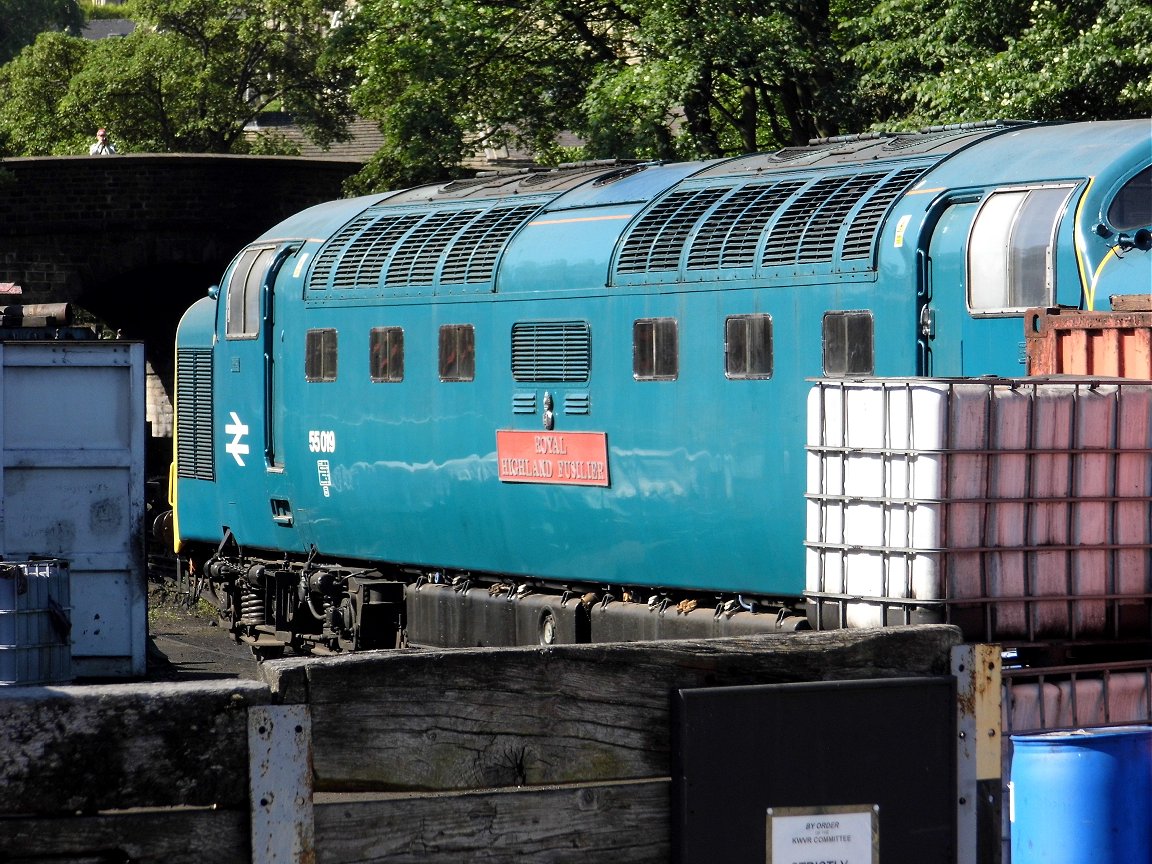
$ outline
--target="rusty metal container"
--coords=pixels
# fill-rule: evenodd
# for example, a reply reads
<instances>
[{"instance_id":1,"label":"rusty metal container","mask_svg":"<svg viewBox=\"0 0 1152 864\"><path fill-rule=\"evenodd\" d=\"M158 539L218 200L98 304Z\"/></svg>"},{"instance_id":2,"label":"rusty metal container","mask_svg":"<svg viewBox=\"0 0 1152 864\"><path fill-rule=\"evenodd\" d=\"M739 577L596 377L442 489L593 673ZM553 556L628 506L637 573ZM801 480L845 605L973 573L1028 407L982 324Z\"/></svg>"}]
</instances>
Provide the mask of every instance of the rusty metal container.
<instances>
[{"instance_id":1,"label":"rusty metal container","mask_svg":"<svg viewBox=\"0 0 1152 864\"><path fill-rule=\"evenodd\" d=\"M1028 376L1041 376L1061 374L1142 379L1152 379L1152 309L1117 311L1114 303L1114 312L1094 312L1057 308L1033 308L1025 314L1025 338Z\"/></svg>"}]
</instances>

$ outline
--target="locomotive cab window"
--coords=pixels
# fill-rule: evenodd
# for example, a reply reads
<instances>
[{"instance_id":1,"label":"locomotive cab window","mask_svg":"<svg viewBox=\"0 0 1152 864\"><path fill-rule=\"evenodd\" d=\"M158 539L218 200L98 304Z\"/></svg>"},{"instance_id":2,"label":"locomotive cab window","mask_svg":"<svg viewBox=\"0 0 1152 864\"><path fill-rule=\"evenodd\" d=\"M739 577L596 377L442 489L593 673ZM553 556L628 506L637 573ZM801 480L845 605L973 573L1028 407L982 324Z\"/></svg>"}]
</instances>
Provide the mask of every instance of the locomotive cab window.
<instances>
[{"instance_id":1,"label":"locomotive cab window","mask_svg":"<svg viewBox=\"0 0 1152 864\"><path fill-rule=\"evenodd\" d=\"M328 328L308 330L306 334L305 359L305 381L310 382L331 382L337 379L337 330Z\"/></svg>"},{"instance_id":2,"label":"locomotive cab window","mask_svg":"<svg viewBox=\"0 0 1152 864\"><path fill-rule=\"evenodd\" d=\"M875 367L874 354L874 324L872 314L866 311L826 312L823 319L823 359L824 373L829 376L873 375Z\"/></svg>"},{"instance_id":3,"label":"locomotive cab window","mask_svg":"<svg viewBox=\"0 0 1152 864\"><path fill-rule=\"evenodd\" d=\"M633 327L633 372L635 380L675 380L678 376L678 339L677 320L673 318L637 319Z\"/></svg>"},{"instance_id":4,"label":"locomotive cab window","mask_svg":"<svg viewBox=\"0 0 1152 864\"><path fill-rule=\"evenodd\" d=\"M1152 225L1152 165L1141 171L1124 184L1110 205L1107 214L1108 222L1117 230L1132 230Z\"/></svg>"},{"instance_id":5,"label":"locomotive cab window","mask_svg":"<svg viewBox=\"0 0 1152 864\"><path fill-rule=\"evenodd\" d=\"M404 336L402 328L396 327L383 327L370 330L369 348L370 356L370 379L373 382L394 383L401 382L404 376Z\"/></svg>"},{"instance_id":6,"label":"locomotive cab window","mask_svg":"<svg viewBox=\"0 0 1152 864\"><path fill-rule=\"evenodd\" d=\"M226 299L226 336L231 339L256 338L259 332L260 316L260 302L265 274L273 258L274 247L247 249L240 257L229 278Z\"/></svg>"},{"instance_id":7,"label":"locomotive cab window","mask_svg":"<svg viewBox=\"0 0 1152 864\"><path fill-rule=\"evenodd\" d=\"M469 324L441 325L439 333L439 374L441 381L448 382L473 381L475 376L475 345L474 326Z\"/></svg>"},{"instance_id":8,"label":"locomotive cab window","mask_svg":"<svg viewBox=\"0 0 1152 864\"><path fill-rule=\"evenodd\" d=\"M968 304L973 313L1018 313L1029 307L1053 305L1054 299L1054 247L1059 221L1073 187L1068 185L997 191L984 200L974 220L967 248Z\"/></svg>"},{"instance_id":9,"label":"locomotive cab window","mask_svg":"<svg viewBox=\"0 0 1152 864\"><path fill-rule=\"evenodd\" d=\"M744 379L767 379L771 377L773 365L772 348L772 319L769 315L758 314L727 317L725 324L725 373L727 378L735 380Z\"/></svg>"}]
</instances>

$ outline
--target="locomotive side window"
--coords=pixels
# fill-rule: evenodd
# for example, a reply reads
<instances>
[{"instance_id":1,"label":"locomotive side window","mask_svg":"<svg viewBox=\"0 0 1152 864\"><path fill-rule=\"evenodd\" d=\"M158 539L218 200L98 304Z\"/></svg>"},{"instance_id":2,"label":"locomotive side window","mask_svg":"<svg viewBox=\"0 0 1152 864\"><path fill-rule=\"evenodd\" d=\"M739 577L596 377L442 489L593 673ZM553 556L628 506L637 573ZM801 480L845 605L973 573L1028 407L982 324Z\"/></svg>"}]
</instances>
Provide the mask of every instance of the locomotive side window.
<instances>
[{"instance_id":1,"label":"locomotive side window","mask_svg":"<svg viewBox=\"0 0 1152 864\"><path fill-rule=\"evenodd\" d=\"M246 250L241 256L229 279L227 293L227 304L226 337L231 338L255 338L259 333L261 292L265 275L274 253L273 246Z\"/></svg>"},{"instance_id":2,"label":"locomotive side window","mask_svg":"<svg viewBox=\"0 0 1152 864\"><path fill-rule=\"evenodd\" d=\"M993 193L983 202L971 229L967 250L968 302L972 313L990 313L1019 311L1032 306L1045 306L1053 304L1053 250L1058 222L1072 190L1072 186L1053 186Z\"/></svg>"},{"instance_id":3,"label":"locomotive side window","mask_svg":"<svg viewBox=\"0 0 1152 864\"><path fill-rule=\"evenodd\" d=\"M771 377L773 365L772 348L772 319L767 314L731 316L725 320L725 375L730 379L767 379Z\"/></svg>"},{"instance_id":4,"label":"locomotive side window","mask_svg":"<svg viewBox=\"0 0 1152 864\"><path fill-rule=\"evenodd\" d=\"M1121 189L1109 207L1107 215L1108 221L1117 230L1131 230L1152 225L1152 166L1149 166L1130 179Z\"/></svg>"},{"instance_id":5,"label":"locomotive side window","mask_svg":"<svg viewBox=\"0 0 1152 864\"><path fill-rule=\"evenodd\" d=\"M441 325L439 333L439 373L441 381L451 382L475 380L475 345L474 326L469 324Z\"/></svg>"},{"instance_id":6,"label":"locomotive side window","mask_svg":"<svg viewBox=\"0 0 1152 864\"><path fill-rule=\"evenodd\" d=\"M372 382L396 383L402 381L404 376L404 335L401 327L386 327L384 328L373 328L370 332L370 378Z\"/></svg>"},{"instance_id":7,"label":"locomotive side window","mask_svg":"<svg viewBox=\"0 0 1152 864\"><path fill-rule=\"evenodd\" d=\"M308 330L306 334L305 359L305 378L307 382L331 382L337 379L337 330L329 328Z\"/></svg>"},{"instance_id":8,"label":"locomotive side window","mask_svg":"<svg viewBox=\"0 0 1152 864\"><path fill-rule=\"evenodd\" d=\"M823 358L824 374L832 376L873 375L875 367L874 354L874 327L872 314L866 311L826 312L823 319Z\"/></svg>"},{"instance_id":9,"label":"locomotive side window","mask_svg":"<svg viewBox=\"0 0 1152 864\"><path fill-rule=\"evenodd\" d=\"M655 319L639 319L634 322L633 333L633 372L635 380L675 380L678 376L678 339L677 320L673 318L657 318Z\"/></svg>"}]
</instances>

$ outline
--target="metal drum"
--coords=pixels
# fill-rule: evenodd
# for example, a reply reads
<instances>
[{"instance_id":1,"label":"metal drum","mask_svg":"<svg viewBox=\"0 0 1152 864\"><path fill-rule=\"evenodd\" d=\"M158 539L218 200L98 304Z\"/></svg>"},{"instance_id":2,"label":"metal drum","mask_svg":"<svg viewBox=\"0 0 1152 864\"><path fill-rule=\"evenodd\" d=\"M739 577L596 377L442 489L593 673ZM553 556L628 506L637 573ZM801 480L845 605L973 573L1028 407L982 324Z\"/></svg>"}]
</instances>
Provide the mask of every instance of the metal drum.
<instances>
[{"instance_id":1,"label":"metal drum","mask_svg":"<svg viewBox=\"0 0 1152 864\"><path fill-rule=\"evenodd\" d=\"M1109 864L1152 861L1152 726L1132 726L1013 736L1012 776L1010 806L1012 864Z\"/></svg>"},{"instance_id":2,"label":"metal drum","mask_svg":"<svg viewBox=\"0 0 1152 864\"><path fill-rule=\"evenodd\" d=\"M60 560L42 560L23 563L0 562L0 685L25 685L63 683L72 680L70 629L70 573L68 563Z\"/></svg>"}]
</instances>

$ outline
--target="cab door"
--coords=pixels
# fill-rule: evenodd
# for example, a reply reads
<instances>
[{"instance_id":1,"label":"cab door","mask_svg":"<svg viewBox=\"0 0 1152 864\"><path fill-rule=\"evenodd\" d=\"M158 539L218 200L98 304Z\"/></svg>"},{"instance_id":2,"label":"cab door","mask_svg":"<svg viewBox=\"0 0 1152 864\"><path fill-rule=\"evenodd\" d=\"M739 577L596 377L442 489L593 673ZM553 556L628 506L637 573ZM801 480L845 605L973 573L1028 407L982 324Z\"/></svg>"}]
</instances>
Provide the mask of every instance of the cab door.
<instances>
[{"instance_id":1,"label":"cab door","mask_svg":"<svg viewBox=\"0 0 1152 864\"><path fill-rule=\"evenodd\" d=\"M1074 185L1066 183L1002 188L945 199L935 210L936 217L920 245L919 330L919 374L939 377L1024 374L1025 366L1023 315L1028 308L1055 304L1057 237Z\"/></svg>"},{"instance_id":2,"label":"cab door","mask_svg":"<svg viewBox=\"0 0 1152 864\"><path fill-rule=\"evenodd\" d=\"M274 285L278 270L293 247L272 244L251 246L237 258L228 278L224 307L224 338L217 348L216 424L223 452L216 454L222 480L232 492L222 518L240 541L254 543L265 539L268 489L275 493L276 481L267 482L268 472L279 473L283 463L278 461L275 418L278 409L275 384L274 329Z\"/></svg>"}]
</instances>

